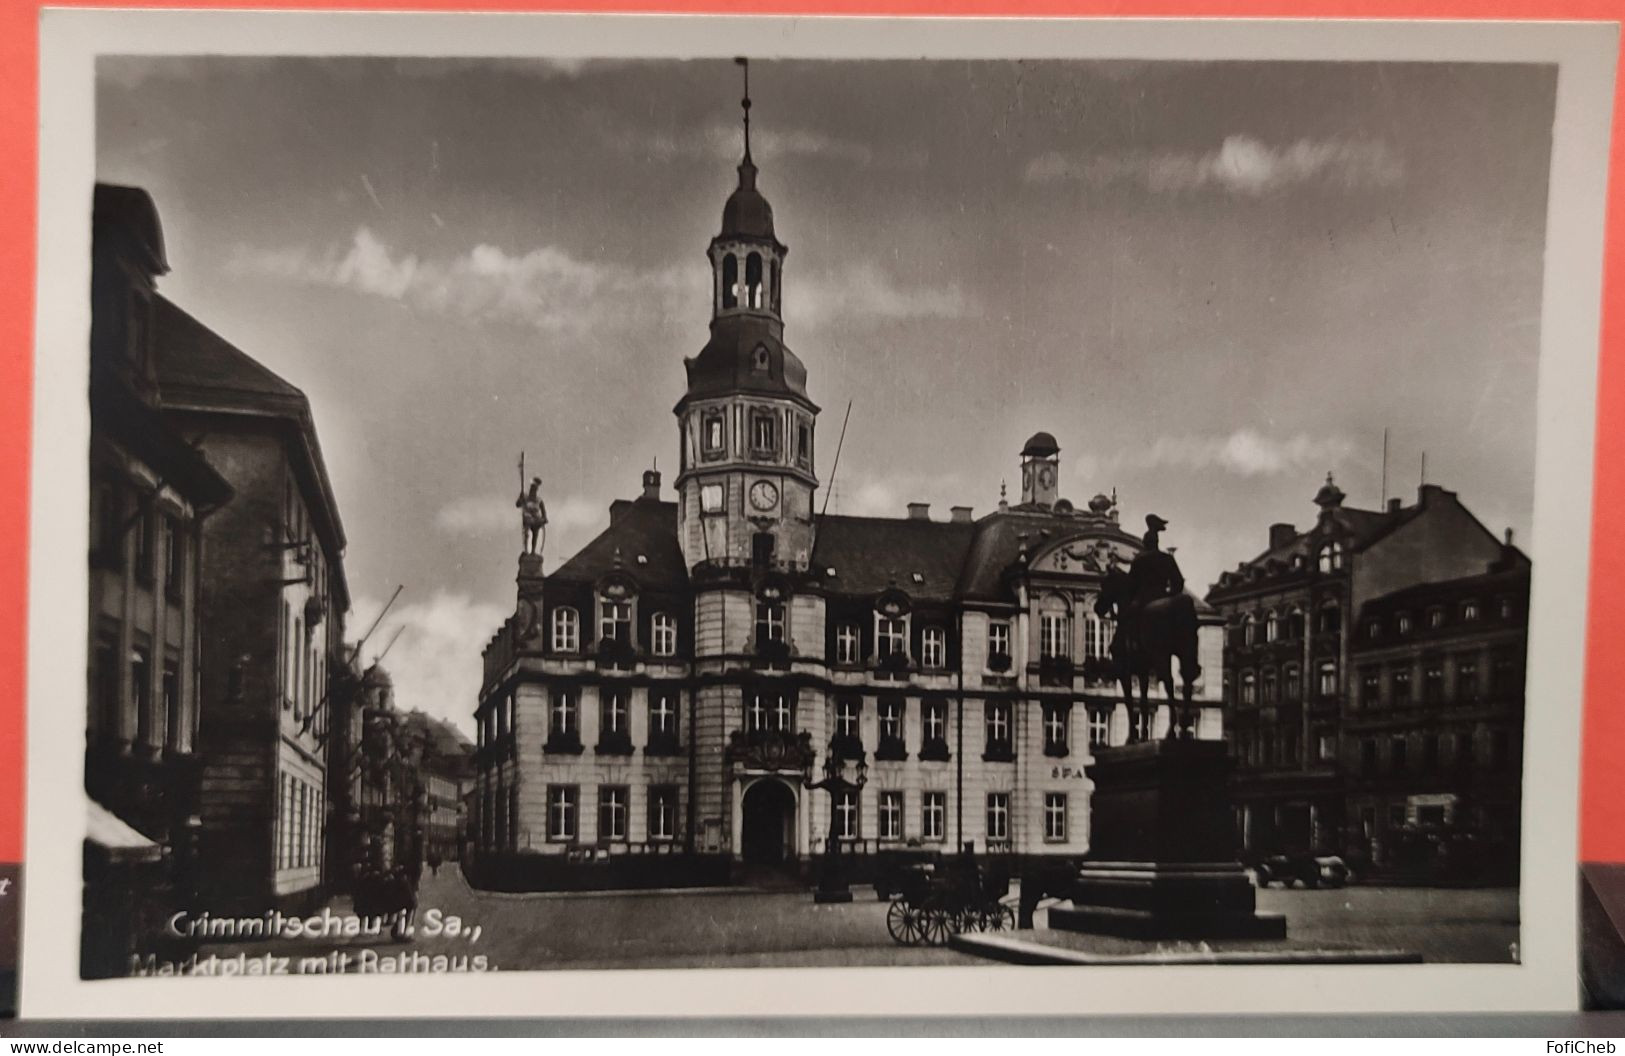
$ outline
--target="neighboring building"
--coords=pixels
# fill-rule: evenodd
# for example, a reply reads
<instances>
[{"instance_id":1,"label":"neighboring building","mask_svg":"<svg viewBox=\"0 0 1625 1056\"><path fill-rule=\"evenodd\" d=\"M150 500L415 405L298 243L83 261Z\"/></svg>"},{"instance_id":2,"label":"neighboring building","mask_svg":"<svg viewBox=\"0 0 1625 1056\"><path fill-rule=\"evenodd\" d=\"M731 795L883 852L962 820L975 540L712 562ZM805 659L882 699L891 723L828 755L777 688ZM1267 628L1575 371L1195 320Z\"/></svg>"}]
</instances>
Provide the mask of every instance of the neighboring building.
<instances>
[{"instance_id":1,"label":"neighboring building","mask_svg":"<svg viewBox=\"0 0 1625 1056\"><path fill-rule=\"evenodd\" d=\"M1527 558L1511 547L1482 574L1402 589L1363 603L1355 626L1342 762L1347 776L1349 830L1346 848L1384 871L1470 875L1488 870L1504 875L1516 867L1519 848L1524 698L1530 568Z\"/></svg>"},{"instance_id":2,"label":"neighboring building","mask_svg":"<svg viewBox=\"0 0 1625 1056\"><path fill-rule=\"evenodd\" d=\"M156 278L168 271L159 217L150 197L138 188L97 185L94 196L92 277L89 602L85 781L93 805L86 865L85 971L90 975L121 974L139 936L158 933L151 918L166 906L186 905L194 878L192 837L198 821L199 622L201 525L232 496L231 487L159 413L158 372L165 350L152 325Z\"/></svg>"},{"instance_id":3,"label":"neighboring building","mask_svg":"<svg viewBox=\"0 0 1625 1056\"><path fill-rule=\"evenodd\" d=\"M1138 553L1140 541L1119 525L1115 499L1099 494L1082 510L1058 496L1059 447L1048 433L1035 434L1022 452L1023 501L975 520L966 506L937 521L918 503L899 519L817 515L814 440L819 409L807 392L807 369L783 341L784 257L748 146L709 256L713 268L711 340L686 364L687 388L674 408L680 432L676 503L662 500L659 473L645 472L641 497L612 504L608 528L544 579L539 554L520 556L518 609L488 645L479 708L475 831L480 860L516 858L533 885L586 883L576 865L604 883L669 882L689 863L804 867L832 831L850 854L974 844L979 853L1080 856L1088 849L1090 785L1083 772L1094 748L1163 733L1167 712L1127 710L1105 662L1113 628L1092 611L1104 571ZM1223 634L1216 618L1202 632L1199 736L1218 739ZM862 791L837 797L805 787L830 752L868 767Z\"/></svg>"},{"instance_id":4,"label":"neighboring building","mask_svg":"<svg viewBox=\"0 0 1625 1056\"><path fill-rule=\"evenodd\" d=\"M415 710L406 714L403 721L409 736L424 745L418 764L419 778L423 792L422 823L425 854L446 862L459 859L461 837L465 824L464 797L472 779L474 746L451 724Z\"/></svg>"},{"instance_id":5,"label":"neighboring building","mask_svg":"<svg viewBox=\"0 0 1625 1056\"><path fill-rule=\"evenodd\" d=\"M165 419L195 444L235 489L236 498L205 523L201 618L201 687L205 701L199 737L204 762L200 848L205 905L253 910L311 905L322 896L326 785L326 699L332 658L339 655L349 598L342 565L345 538L305 394L160 296L153 301L153 329L165 352L157 367Z\"/></svg>"},{"instance_id":6,"label":"neighboring building","mask_svg":"<svg viewBox=\"0 0 1625 1056\"><path fill-rule=\"evenodd\" d=\"M1480 575L1503 558L1506 547L1462 505L1455 494L1436 485L1423 485L1413 506L1392 498L1381 511L1344 506L1344 494L1329 477L1314 499L1319 511L1314 526L1300 533L1292 524L1272 524L1266 551L1221 576L1206 598L1226 619L1226 723L1236 763L1233 785L1240 847L1248 857L1286 851L1346 852L1360 845L1353 827L1368 798L1350 814L1348 768L1352 758L1348 730L1358 686L1351 672L1356 642L1349 631L1353 616L1381 597L1413 587Z\"/></svg>"}]
</instances>

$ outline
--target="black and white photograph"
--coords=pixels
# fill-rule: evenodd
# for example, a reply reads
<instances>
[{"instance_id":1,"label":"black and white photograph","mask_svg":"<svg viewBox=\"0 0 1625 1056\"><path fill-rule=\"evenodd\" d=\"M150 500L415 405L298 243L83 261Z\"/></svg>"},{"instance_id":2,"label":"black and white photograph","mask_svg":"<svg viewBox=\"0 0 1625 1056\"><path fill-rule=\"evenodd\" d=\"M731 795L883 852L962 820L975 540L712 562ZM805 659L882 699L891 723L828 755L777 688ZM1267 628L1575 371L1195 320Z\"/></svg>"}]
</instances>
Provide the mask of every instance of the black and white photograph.
<instances>
[{"instance_id":1,"label":"black and white photograph","mask_svg":"<svg viewBox=\"0 0 1625 1056\"><path fill-rule=\"evenodd\" d=\"M783 54L723 37L695 55L99 54L94 59L94 179L84 186L88 319L79 398L88 411L85 535L83 874L58 880L78 893L78 976L100 994L145 980L283 975L440 977L617 969L813 969L1188 966L1338 967L1346 980L1451 964L1520 966L1526 942L1531 737L1579 710L1529 679L1539 532L1567 530L1538 506L1555 128L1562 89L1558 62L1468 60Z\"/></svg>"}]
</instances>

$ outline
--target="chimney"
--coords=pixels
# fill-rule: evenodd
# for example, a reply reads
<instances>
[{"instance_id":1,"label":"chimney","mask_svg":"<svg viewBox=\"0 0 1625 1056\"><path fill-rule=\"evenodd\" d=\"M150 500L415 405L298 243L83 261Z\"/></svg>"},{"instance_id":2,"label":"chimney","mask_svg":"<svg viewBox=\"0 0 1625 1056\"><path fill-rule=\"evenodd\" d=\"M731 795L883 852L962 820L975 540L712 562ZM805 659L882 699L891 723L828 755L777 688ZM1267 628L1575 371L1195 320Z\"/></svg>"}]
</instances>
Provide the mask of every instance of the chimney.
<instances>
[{"instance_id":1,"label":"chimney","mask_svg":"<svg viewBox=\"0 0 1625 1056\"><path fill-rule=\"evenodd\" d=\"M973 508L969 506L957 505L950 507L951 521L955 523L970 523L973 518Z\"/></svg>"},{"instance_id":2,"label":"chimney","mask_svg":"<svg viewBox=\"0 0 1625 1056\"><path fill-rule=\"evenodd\" d=\"M929 520L930 503L912 502L907 504L908 515L908 519Z\"/></svg>"},{"instance_id":3,"label":"chimney","mask_svg":"<svg viewBox=\"0 0 1625 1056\"><path fill-rule=\"evenodd\" d=\"M1445 489L1438 484L1423 484L1419 487L1418 496L1418 501L1420 505L1426 506L1430 505L1445 494Z\"/></svg>"},{"instance_id":4,"label":"chimney","mask_svg":"<svg viewBox=\"0 0 1625 1056\"><path fill-rule=\"evenodd\" d=\"M641 498L652 501L658 501L660 497L661 481L661 476L658 470L650 469L643 472L642 477L642 493Z\"/></svg>"},{"instance_id":5,"label":"chimney","mask_svg":"<svg viewBox=\"0 0 1625 1056\"><path fill-rule=\"evenodd\" d=\"M1279 522L1271 525L1269 529L1269 548L1273 550L1290 543L1296 537L1297 533L1294 525L1290 523Z\"/></svg>"},{"instance_id":6,"label":"chimney","mask_svg":"<svg viewBox=\"0 0 1625 1056\"><path fill-rule=\"evenodd\" d=\"M1504 545L1509 548L1514 545L1514 530L1510 527L1506 527L1504 534Z\"/></svg>"},{"instance_id":7,"label":"chimney","mask_svg":"<svg viewBox=\"0 0 1625 1056\"><path fill-rule=\"evenodd\" d=\"M1387 512L1391 514L1395 514L1401 511L1401 506L1402 500L1398 497L1392 497L1387 500Z\"/></svg>"}]
</instances>

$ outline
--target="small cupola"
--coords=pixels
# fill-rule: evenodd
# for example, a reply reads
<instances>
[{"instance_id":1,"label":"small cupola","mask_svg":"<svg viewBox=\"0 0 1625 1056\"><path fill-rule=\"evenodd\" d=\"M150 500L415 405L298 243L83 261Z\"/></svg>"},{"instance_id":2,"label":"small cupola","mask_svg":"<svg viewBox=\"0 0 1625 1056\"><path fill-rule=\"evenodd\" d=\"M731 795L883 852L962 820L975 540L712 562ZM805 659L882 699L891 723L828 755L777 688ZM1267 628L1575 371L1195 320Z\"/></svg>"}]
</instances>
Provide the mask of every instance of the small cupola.
<instances>
[{"instance_id":1,"label":"small cupola","mask_svg":"<svg viewBox=\"0 0 1625 1056\"><path fill-rule=\"evenodd\" d=\"M1022 489L1022 504L1051 508L1055 506L1058 496L1059 445L1053 435L1041 430L1030 437L1021 451Z\"/></svg>"}]
</instances>

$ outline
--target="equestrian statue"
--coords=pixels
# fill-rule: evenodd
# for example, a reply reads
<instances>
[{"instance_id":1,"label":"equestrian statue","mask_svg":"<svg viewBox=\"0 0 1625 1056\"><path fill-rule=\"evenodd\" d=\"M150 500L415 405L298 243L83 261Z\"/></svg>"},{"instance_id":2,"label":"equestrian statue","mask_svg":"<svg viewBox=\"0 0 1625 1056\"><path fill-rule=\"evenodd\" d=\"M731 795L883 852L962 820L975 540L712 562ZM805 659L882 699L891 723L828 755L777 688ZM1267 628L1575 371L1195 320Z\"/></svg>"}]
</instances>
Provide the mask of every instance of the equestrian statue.
<instances>
[{"instance_id":1,"label":"equestrian statue","mask_svg":"<svg viewBox=\"0 0 1625 1056\"><path fill-rule=\"evenodd\" d=\"M1194 684L1202 671L1198 663L1198 618L1195 600L1185 589L1185 580L1172 553L1160 549L1160 535L1169 523L1155 514L1146 515L1145 547L1124 571L1120 566L1107 571L1095 609L1097 615L1115 620L1116 630L1110 648L1128 708L1134 710L1134 681L1139 680L1139 709L1150 712L1149 690L1153 676L1161 683L1169 702L1170 716L1167 738L1194 737ZM1183 694L1175 694L1173 659L1178 658Z\"/></svg>"}]
</instances>

